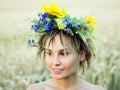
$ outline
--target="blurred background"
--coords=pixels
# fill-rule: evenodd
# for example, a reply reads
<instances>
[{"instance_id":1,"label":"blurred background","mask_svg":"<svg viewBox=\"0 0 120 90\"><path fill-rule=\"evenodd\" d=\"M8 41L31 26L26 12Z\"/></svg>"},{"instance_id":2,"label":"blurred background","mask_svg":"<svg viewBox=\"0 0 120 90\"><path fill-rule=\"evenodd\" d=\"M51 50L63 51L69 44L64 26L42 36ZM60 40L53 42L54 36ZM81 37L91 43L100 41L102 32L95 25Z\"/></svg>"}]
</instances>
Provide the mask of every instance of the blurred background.
<instances>
[{"instance_id":1,"label":"blurred background","mask_svg":"<svg viewBox=\"0 0 120 90\"><path fill-rule=\"evenodd\" d=\"M75 16L88 15L94 15L97 21L97 28L96 33L97 37L96 46L97 44L96 56L96 60L93 60L93 61L90 68L82 75L80 76L89 82L99 85L103 87L107 90L120 90L120 40L119 42L120 36L120 1L118 0L69 0L71 1L65 0L0 0L0 90L26 90L26 88L29 84L33 83L37 83L45 80L50 78L51 77L49 73L46 69L44 62L41 60L36 60L36 54L37 48L33 47L29 47L27 44L28 36L27 37L29 30L30 32L31 19L32 19L37 16L37 13L41 11L41 4L47 4L51 1L56 2L63 8L66 8L71 15Z\"/></svg>"}]
</instances>

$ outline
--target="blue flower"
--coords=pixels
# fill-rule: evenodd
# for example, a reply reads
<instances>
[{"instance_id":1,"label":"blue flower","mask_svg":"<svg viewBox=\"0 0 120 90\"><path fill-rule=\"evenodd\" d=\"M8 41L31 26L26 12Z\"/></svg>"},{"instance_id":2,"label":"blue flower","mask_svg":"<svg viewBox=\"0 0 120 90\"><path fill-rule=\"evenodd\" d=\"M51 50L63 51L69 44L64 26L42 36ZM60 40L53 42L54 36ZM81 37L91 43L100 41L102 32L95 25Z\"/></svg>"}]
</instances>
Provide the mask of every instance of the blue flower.
<instances>
[{"instance_id":1,"label":"blue flower","mask_svg":"<svg viewBox=\"0 0 120 90\"><path fill-rule=\"evenodd\" d=\"M69 28L65 28L64 31L68 33L69 33L70 29L69 31Z\"/></svg>"},{"instance_id":2,"label":"blue flower","mask_svg":"<svg viewBox=\"0 0 120 90\"><path fill-rule=\"evenodd\" d=\"M54 26L54 21L55 23L54 19L51 19L49 25L51 28Z\"/></svg>"},{"instance_id":3,"label":"blue flower","mask_svg":"<svg viewBox=\"0 0 120 90\"><path fill-rule=\"evenodd\" d=\"M77 27L80 27L80 24L78 24Z\"/></svg>"},{"instance_id":4,"label":"blue flower","mask_svg":"<svg viewBox=\"0 0 120 90\"><path fill-rule=\"evenodd\" d=\"M41 14L39 12L38 16L39 22L41 22L45 20L48 16L48 14L47 13Z\"/></svg>"},{"instance_id":5,"label":"blue flower","mask_svg":"<svg viewBox=\"0 0 120 90\"><path fill-rule=\"evenodd\" d=\"M40 27L40 24L36 24L38 25L33 25L31 26L31 30L34 30L35 32L39 32L38 31Z\"/></svg>"},{"instance_id":6,"label":"blue flower","mask_svg":"<svg viewBox=\"0 0 120 90\"><path fill-rule=\"evenodd\" d=\"M47 21L47 20L43 20L45 21L42 21L45 26L48 22Z\"/></svg>"},{"instance_id":7,"label":"blue flower","mask_svg":"<svg viewBox=\"0 0 120 90\"><path fill-rule=\"evenodd\" d=\"M48 15L48 13L44 13L43 15L42 13L42 20L46 19L46 18Z\"/></svg>"},{"instance_id":8,"label":"blue flower","mask_svg":"<svg viewBox=\"0 0 120 90\"><path fill-rule=\"evenodd\" d=\"M28 44L31 44L35 42L35 40L28 40Z\"/></svg>"},{"instance_id":9,"label":"blue flower","mask_svg":"<svg viewBox=\"0 0 120 90\"><path fill-rule=\"evenodd\" d=\"M64 22L68 23L70 21L67 19L65 19Z\"/></svg>"},{"instance_id":10,"label":"blue flower","mask_svg":"<svg viewBox=\"0 0 120 90\"><path fill-rule=\"evenodd\" d=\"M50 28L48 24L45 25L45 30L49 32L51 31L51 26Z\"/></svg>"},{"instance_id":11,"label":"blue flower","mask_svg":"<svg viewBox=\"0 0 120 90\"><path fill-rule=\"evenodd\" d=\"M54 21L55 23L54 19L51 19L50 22L45 24L45 30L49 32L51 31L51 30L54 26Z\"/></svg>"},{"instance_id":12,"label":"blue flower","mask_svg":"<svg viewBox=\"0 0 120 90\"><path fill-rule=\"evenodd\" d=\"M69 23L68 22L67 27L72 28L73 27L71 23Z\"/></svg>"}]
</instances>

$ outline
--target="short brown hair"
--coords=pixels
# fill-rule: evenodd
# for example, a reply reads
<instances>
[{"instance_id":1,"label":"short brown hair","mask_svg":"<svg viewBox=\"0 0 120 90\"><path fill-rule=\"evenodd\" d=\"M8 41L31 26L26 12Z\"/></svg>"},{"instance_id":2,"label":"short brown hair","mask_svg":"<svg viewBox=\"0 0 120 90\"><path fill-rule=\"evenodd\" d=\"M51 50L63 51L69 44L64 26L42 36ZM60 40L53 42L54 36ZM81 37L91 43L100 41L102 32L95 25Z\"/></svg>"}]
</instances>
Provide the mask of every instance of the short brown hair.
<instances>
[{"instance_id":1,"label":"short brown hair","mask_svg":"<svg viewBox=\"0 0 120 90\"><path fill-rule=\"evenodd\" d=\"M84 73L85 63L86 61L87 63L87 69L90 65L92 57L96 57L95 56L94 50L91 45L92 41L88 40L85 41L87 42L83 41L83 39L81 37L76 34L77 35L72 35L68 33L64 32L64 30L60 30L58 29L56 30L51 30L51 32L43 32L40 36L38 43L38 49L37 56L41 57L42 55L45 56L44 53L45 55L44 51L44 47L47 39L50 37L49 45L53 40L54 38L58 33L60 35L60 39L62 44L63 44L62 39L62 35L64 35L70 39L71 43L72 46L76 49L78 53L82 50L85 52L85 60L79 62L81 63L79 65L82 69Z\"/></svg>"}]
</instances>

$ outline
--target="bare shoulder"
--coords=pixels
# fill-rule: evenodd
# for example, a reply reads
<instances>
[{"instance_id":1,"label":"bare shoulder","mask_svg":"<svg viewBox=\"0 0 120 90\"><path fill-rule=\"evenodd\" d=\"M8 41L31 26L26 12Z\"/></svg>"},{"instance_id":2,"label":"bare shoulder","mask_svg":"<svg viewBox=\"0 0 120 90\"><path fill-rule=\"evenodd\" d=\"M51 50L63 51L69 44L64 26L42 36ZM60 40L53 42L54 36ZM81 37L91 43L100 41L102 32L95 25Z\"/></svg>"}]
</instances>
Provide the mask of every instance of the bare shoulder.
<instances>
[{"instance_id":1,"label":"bare shoulder","mask_svg":"<svg viewBox=\"0 0 120 90\"><path fill-rule=\"evenodd\" d=\"M93 90L105 90L103 87L95 85L92 85L94 86L90 89Z\"/></svg>"},{"instance_id":2,"label":"bare shoulder","mask_svg":"<svg viewBox=\"0 0 120 90\"><path fill-rule=\"evenodd\" d=\"M32 84L29 86L28 87L26 90L44 90L44 82L41 83L33 84Z\"/></svg>"},{"instance_id":3,"label":"bare shoulder","mask_svg":"<svg viewBox=\"0 0 120 90\"><path fill-rule=\"evenodd\" d=\"M85 86L86 86L88 87L84 90L105 90L103 87L89 83L85 81L83 81Z\"/></svg>"}]
</instances>

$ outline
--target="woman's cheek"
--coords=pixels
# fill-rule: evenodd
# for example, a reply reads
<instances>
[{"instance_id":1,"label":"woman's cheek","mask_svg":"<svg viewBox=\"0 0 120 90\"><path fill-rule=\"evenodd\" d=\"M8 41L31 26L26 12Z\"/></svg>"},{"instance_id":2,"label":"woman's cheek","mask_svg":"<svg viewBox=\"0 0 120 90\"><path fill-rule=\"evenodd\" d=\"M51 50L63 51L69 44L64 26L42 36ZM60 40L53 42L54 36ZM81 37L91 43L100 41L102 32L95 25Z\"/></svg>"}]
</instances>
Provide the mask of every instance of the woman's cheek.
<instances>
[{"instance_id":1,"label":"woman's cheek","mask_svg":"<svg viewBox=\"0 0 120 90\"><path fill-rule=\"evenodd\" d=\"M46 57L45 59L46 63L48 66L52 64L52 58L50 57Z\"/></svg>"}]
</instances>

